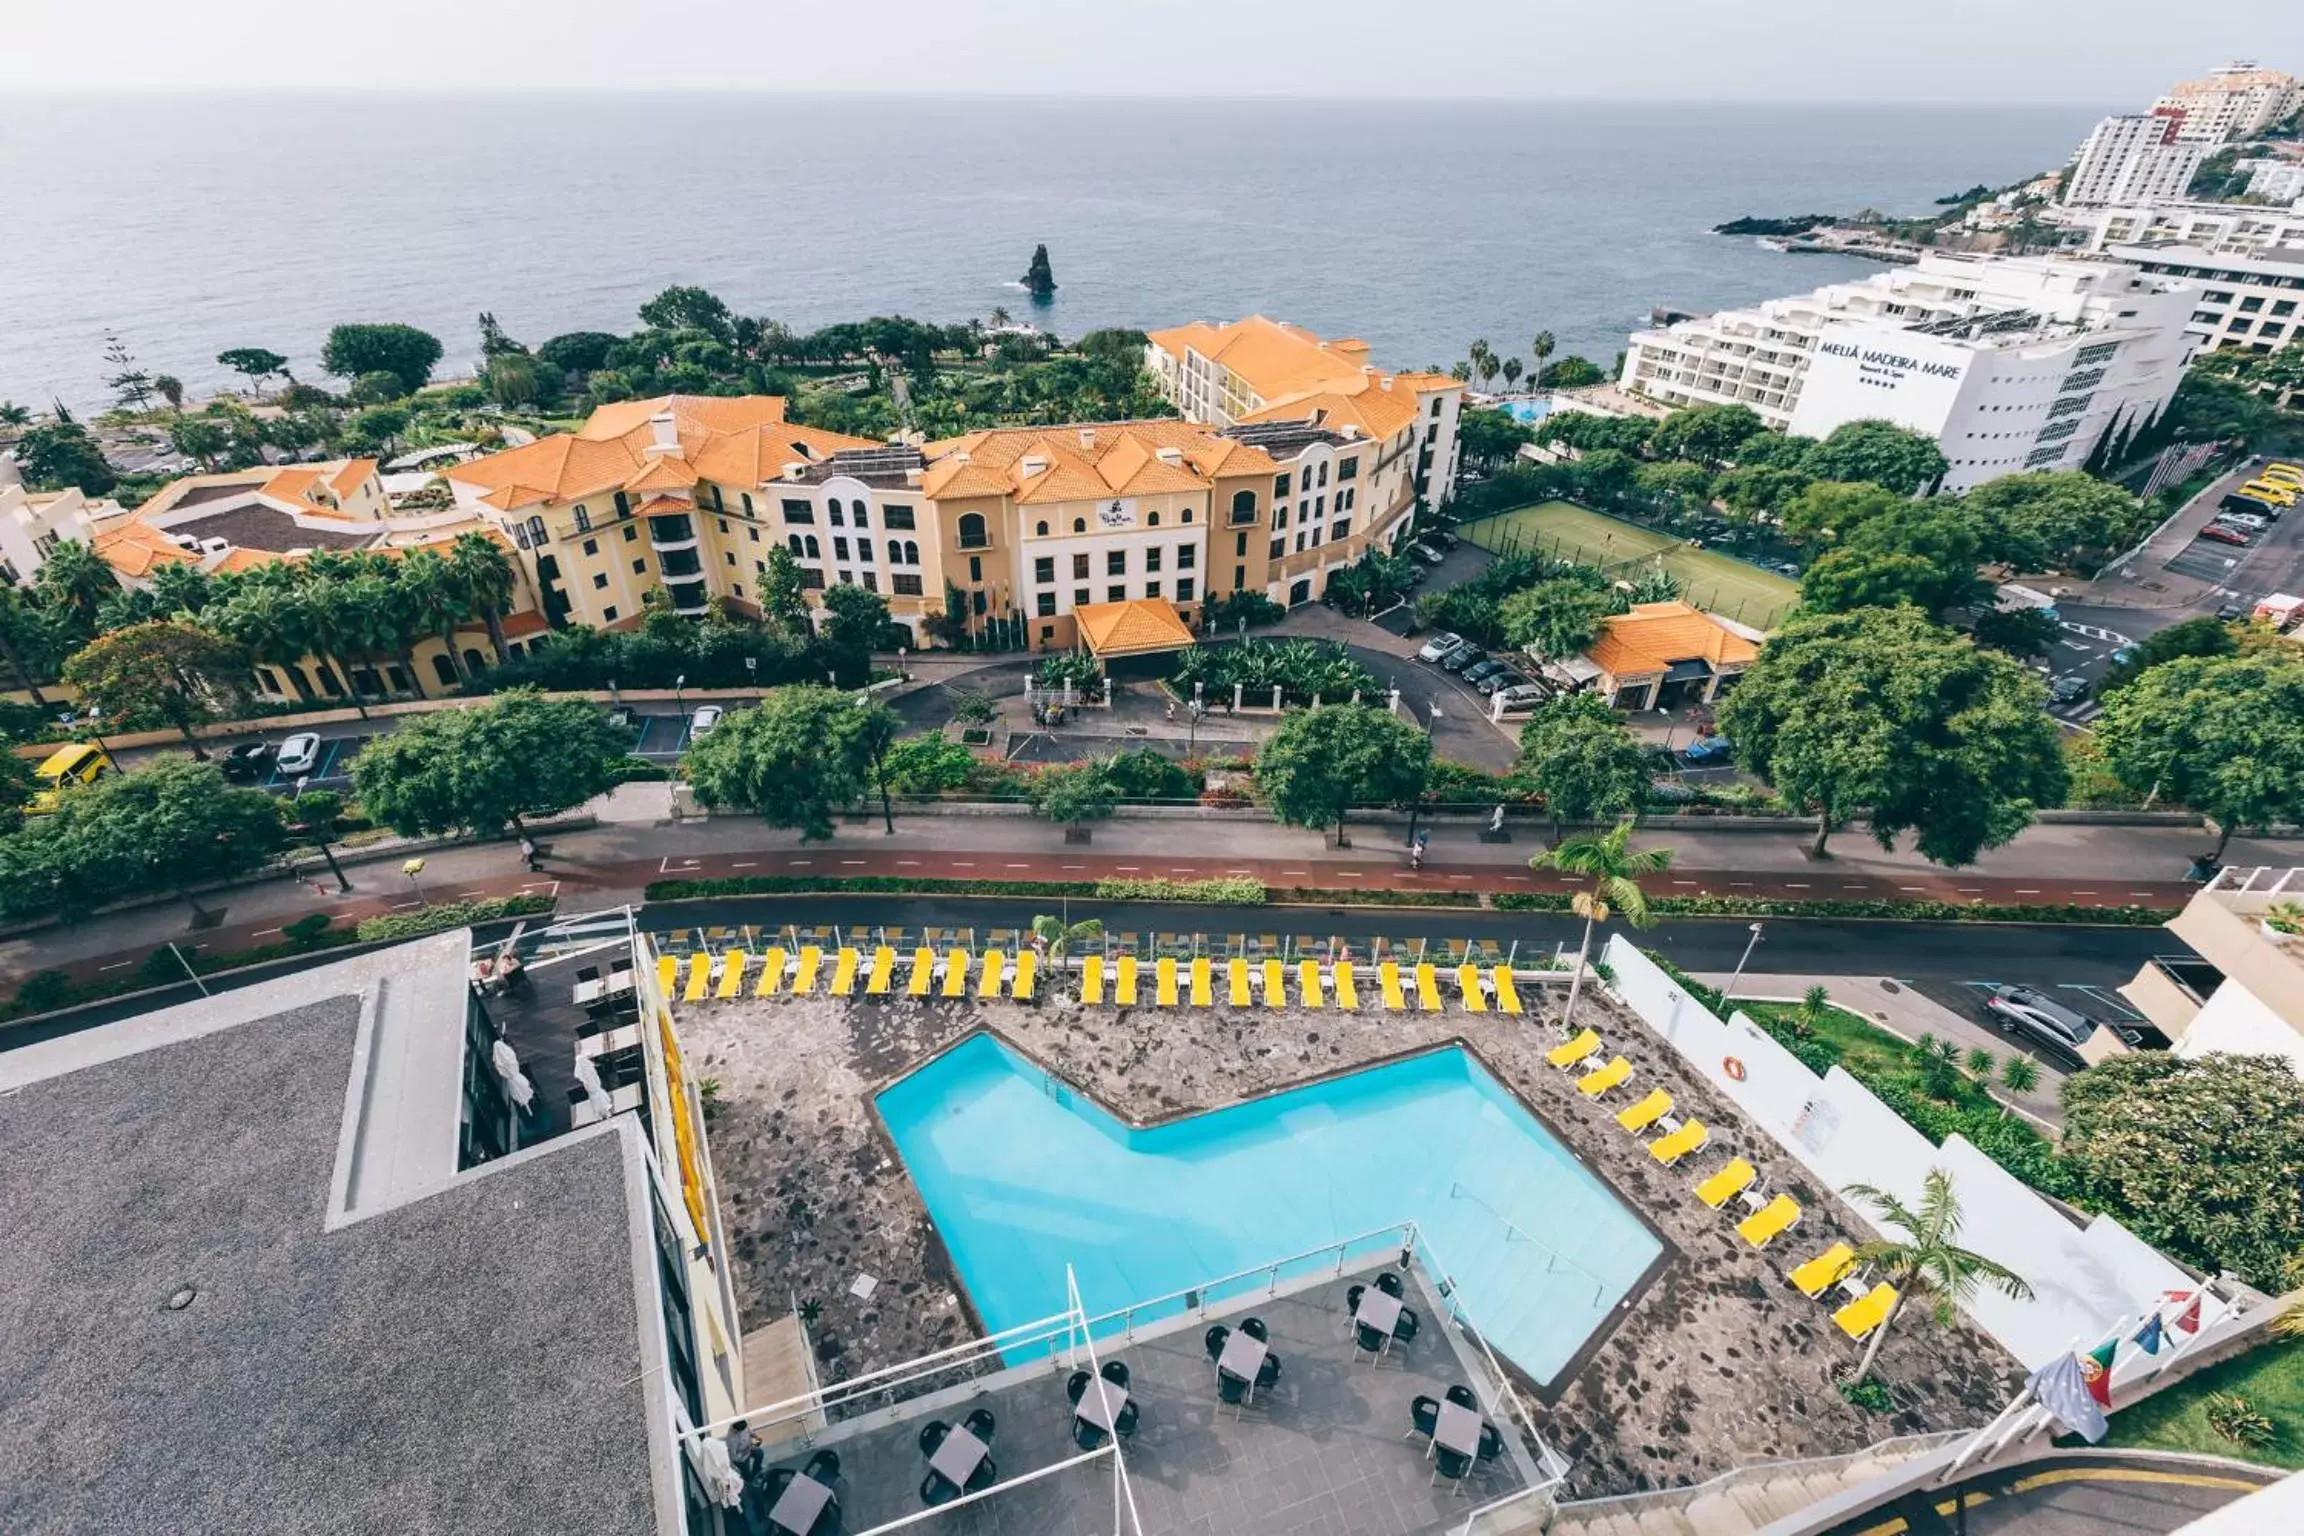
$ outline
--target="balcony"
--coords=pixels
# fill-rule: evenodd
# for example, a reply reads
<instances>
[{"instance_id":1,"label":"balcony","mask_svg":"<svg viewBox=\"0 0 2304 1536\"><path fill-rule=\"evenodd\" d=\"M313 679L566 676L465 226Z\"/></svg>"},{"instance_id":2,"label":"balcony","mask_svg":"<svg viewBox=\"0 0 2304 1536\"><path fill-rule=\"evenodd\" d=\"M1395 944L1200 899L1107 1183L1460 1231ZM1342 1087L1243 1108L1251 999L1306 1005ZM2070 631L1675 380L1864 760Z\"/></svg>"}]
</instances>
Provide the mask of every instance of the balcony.
<instances>
[{"instance_id":1,"label":"balcony","mask_svg":"<svg viewBox=\"0 0 2304 1536\"><path fill-rule=\"evenodd\" d=\"M648 518L651 547L660 553L671 549L693 549L697 541L693 520L685 515L666 515Z\"/></svg>"},{"instance_id":2,"label":"balcony","mask_svg":"<svg viewBox=\"0 0 2304 1536\"><path fill-rule=\"evenodd\" d=\"M702 581L668 583L666 588L674 613L685 616L699 616L705 613L709 597L708 590Z\"/></svg>"},{"instance_id":3,"label":"balcony","mask_svg":"<svg viewBox=\"0 0 2304 1536\"><path fill-rule=\"evenodd\" d=\"M981 551L990 549L993 545L987 535L979 533L974 534L962 533L959 537L957 547L963 551Z\"/></svg>"}]
</instances>

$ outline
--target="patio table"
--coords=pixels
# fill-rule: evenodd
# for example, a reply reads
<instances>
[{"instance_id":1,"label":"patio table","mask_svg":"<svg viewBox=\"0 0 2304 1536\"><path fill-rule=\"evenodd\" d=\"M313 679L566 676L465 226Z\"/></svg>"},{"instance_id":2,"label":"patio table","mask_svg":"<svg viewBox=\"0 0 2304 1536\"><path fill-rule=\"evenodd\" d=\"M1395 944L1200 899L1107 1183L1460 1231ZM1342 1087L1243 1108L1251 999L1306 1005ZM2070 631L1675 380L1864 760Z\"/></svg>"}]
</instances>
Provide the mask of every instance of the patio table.
<instances>
[{"instance_id":1,"label":"patio table","mask_svg":"<svg viewBox=\"0 0 2304 1536\"><path fill-rule=\"evenodd\" d=\"M1355 1322L1373 1328L1389 1337L1395 1329L1401 1310L1401 1299L1370 1286L1362 1295L1354 1316Z\"/></svg>"},{"instance_id":2,"label":"patio table","mask_svg":"<svg viewBox=\"0 0 2304 1536\"><path fill-rule=\"evenodd\" d=\"M1441 1405L1432 1440L1435 1447L1445 1448L1469 1456L1477 1455L1483 1419L1477 1411L1453 1402L1444 1401Z\"/></svg>"},{"instance_id":3,"label":"patio table","mask_svg":"<svg viewBox=\"0 0 2304 1536\"><path fill-rule=\"evenodd\" d=\"M987 1454L987 1447L965 1428L956 1426L950 1429L929 1462L931 1470L958 1488L964 1488Z\"/></svg>"},{"instance_id":4,"label":"patio table","mask_svg":"<svg viewBox=\"0 0 2304 1536\"><path fill-rule=\"evenodd\" d=\"M1233 1329L1217 1362L1220 1371L1253 1385L1268 1353L1268 1345L1238 1329Z\"/></svg>"},{"instance_id":5,"label":"patio table","mask_svg":"<svg viewBox=\"0 0 2304 1536\"><path fill-rule=\"evenodd\" d=\"M798 1536L806 1536L832 1496L832 1488L804 1474L793 1478L769 1513L769 1519L775 1525Z\"/></svg>"},{"instance_id":6,"label":"patio table","mask_svg":"<svg viewBox=\"0 0 2304 1536\"><path fill-rule=\"evenodd\" d=\"M1117 1418L1130 1400L1129 1393L1114 1383L1098 1378L1092 1380L1076 1407L1076 1417L1108 1433L1113 1432Z\"/></svg>"}]
</instances>

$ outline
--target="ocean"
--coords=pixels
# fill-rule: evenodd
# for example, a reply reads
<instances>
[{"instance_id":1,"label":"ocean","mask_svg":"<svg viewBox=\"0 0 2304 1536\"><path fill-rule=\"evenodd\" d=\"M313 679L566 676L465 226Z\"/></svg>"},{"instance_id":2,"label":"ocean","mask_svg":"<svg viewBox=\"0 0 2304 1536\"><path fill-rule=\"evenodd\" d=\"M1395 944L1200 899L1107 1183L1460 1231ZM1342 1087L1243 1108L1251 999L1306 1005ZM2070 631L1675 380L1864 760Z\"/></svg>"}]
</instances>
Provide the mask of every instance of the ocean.
<instances>
[{"instance_id":1,"label":"ocean","mask_svg":"<svg viewBox=\"0 0 2304 1536\"><path fill-rule=\"evenodd\" d=\"M562 330L632 328L636 304L671 282L710 286L737 308L796 328L890 312L951 323L1003 306L1061 334L1264 313L1368 342L1390 366L1447 365L1476 337L1524 358L1537 330L1606 366L1654 304L1709 310L1870 271L1849 258L1777 254L1707 229L1732 217L1856 209L1922 212L1935 197L2059 164L2096 114L2084 108L1281 102L656 95L0 97L0 400L101 405L105 332L117 331L146 370L177 374L197 393L232 380L212 359L231 346L270 346L310 378L331 323L408 321L443 338L447 371L470 366L482 309L531 346ZM1049 245L1059 292L1033 306L1016 282L1038 242Z\"/></svg>"}]
</instances>

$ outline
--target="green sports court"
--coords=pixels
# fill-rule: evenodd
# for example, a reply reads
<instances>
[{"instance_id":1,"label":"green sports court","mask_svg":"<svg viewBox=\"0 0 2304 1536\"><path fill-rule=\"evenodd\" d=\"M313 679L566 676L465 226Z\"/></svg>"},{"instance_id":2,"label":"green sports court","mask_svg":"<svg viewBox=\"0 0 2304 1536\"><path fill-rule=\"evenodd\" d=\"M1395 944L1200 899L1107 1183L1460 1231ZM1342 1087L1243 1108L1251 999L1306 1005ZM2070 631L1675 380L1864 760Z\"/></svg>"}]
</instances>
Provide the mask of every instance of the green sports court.
<instances>
[{"instance_id":1,"label":"green sports court","mask_svg":"<svg viewBox=\"0 0 2304 1536\"><path fill-rule=\"evenodd\" d=\"M1499 553L1535 551L1598 566L1624 579L1659 564L1682 581L1685 599L1697 607L1762 629L1773 628L1798 599L1797 585L1791 580L1743 561L1694 546L1671 535L1608 516L1566 501L1554 500L1501 513L1461 526L1460 535L1478 547Z\"/></svg>"}]
</instances>

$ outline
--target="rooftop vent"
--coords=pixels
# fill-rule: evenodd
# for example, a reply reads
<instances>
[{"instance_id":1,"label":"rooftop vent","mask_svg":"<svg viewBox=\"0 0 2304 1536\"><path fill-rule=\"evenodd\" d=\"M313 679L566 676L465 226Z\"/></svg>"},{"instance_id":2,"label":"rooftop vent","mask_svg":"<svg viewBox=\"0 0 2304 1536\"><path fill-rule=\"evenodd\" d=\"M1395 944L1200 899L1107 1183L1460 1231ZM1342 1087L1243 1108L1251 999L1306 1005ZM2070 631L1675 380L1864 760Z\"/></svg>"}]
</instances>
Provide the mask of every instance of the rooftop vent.
<instances>
[{"instance_id":1,"label":"rooftop vent","mask_svg":"<svg viewBox=\"0 0 2304 1536\"><path fill-rule=\"evenodd\" d=\"M210 536L199 541L199 547L208 554L220 555L230 551L231 543L223 537Z\"/></svg>"},{"instance_id":2,"label":"rooftop vent","mask_svg":"<svg viewBox=\"0 0 2304 1536\"><path fill-rule=\"evenodd\" d=\"M1044 455L1032 454L1023 457L1020 464L1021 473L1026 477L1032 477L1044 473L1049 467L1049 461Z\"/></svg>"},{"instance_id":3,"label":"rooftop vent","mask_svg":"<svg viewBox=\"0 0 2304 1536\"><path fill-rule=\"evenodd\" d=\"M651 455L679 454L679 444L676 417L670 410L657 413L650 418L651 441L646 451Z\"/></svg>"},{"instance_id":4,"label":"rooftop vent","mask_svg":"<svg viewBox=\"0 0 2304 1536\"><path fill-rule=\"evenodd\" d=\"M1181 465L1183 461L1183 454L1181 448L1172 446L1162 446L1155 450L1156 456L1161 462L1172 465Z\"/></svg>"},{"instance_id":5,"label":"rooftop vent","mask_svg":"<svg viewBox=\"0 0 2304 1536\"><path fill-rule=\"evenodd\" d=\"M1078 435L1080 445L1083 450L1092 451L1096 444L1096 434L1093 428L1084 427L1079 430Z\"/></svg>"},{"instance_id":6,"label":"rooftop vent","mask_svg":"<svg viewBox=\"0 0 2304 1536\"><path fill-rule=\"evenodd\" d=\"M804 474L808 466L804 461L786 461L782 467L782 477L788 479L798 479Z\"/></svg>"}]
</instances>

